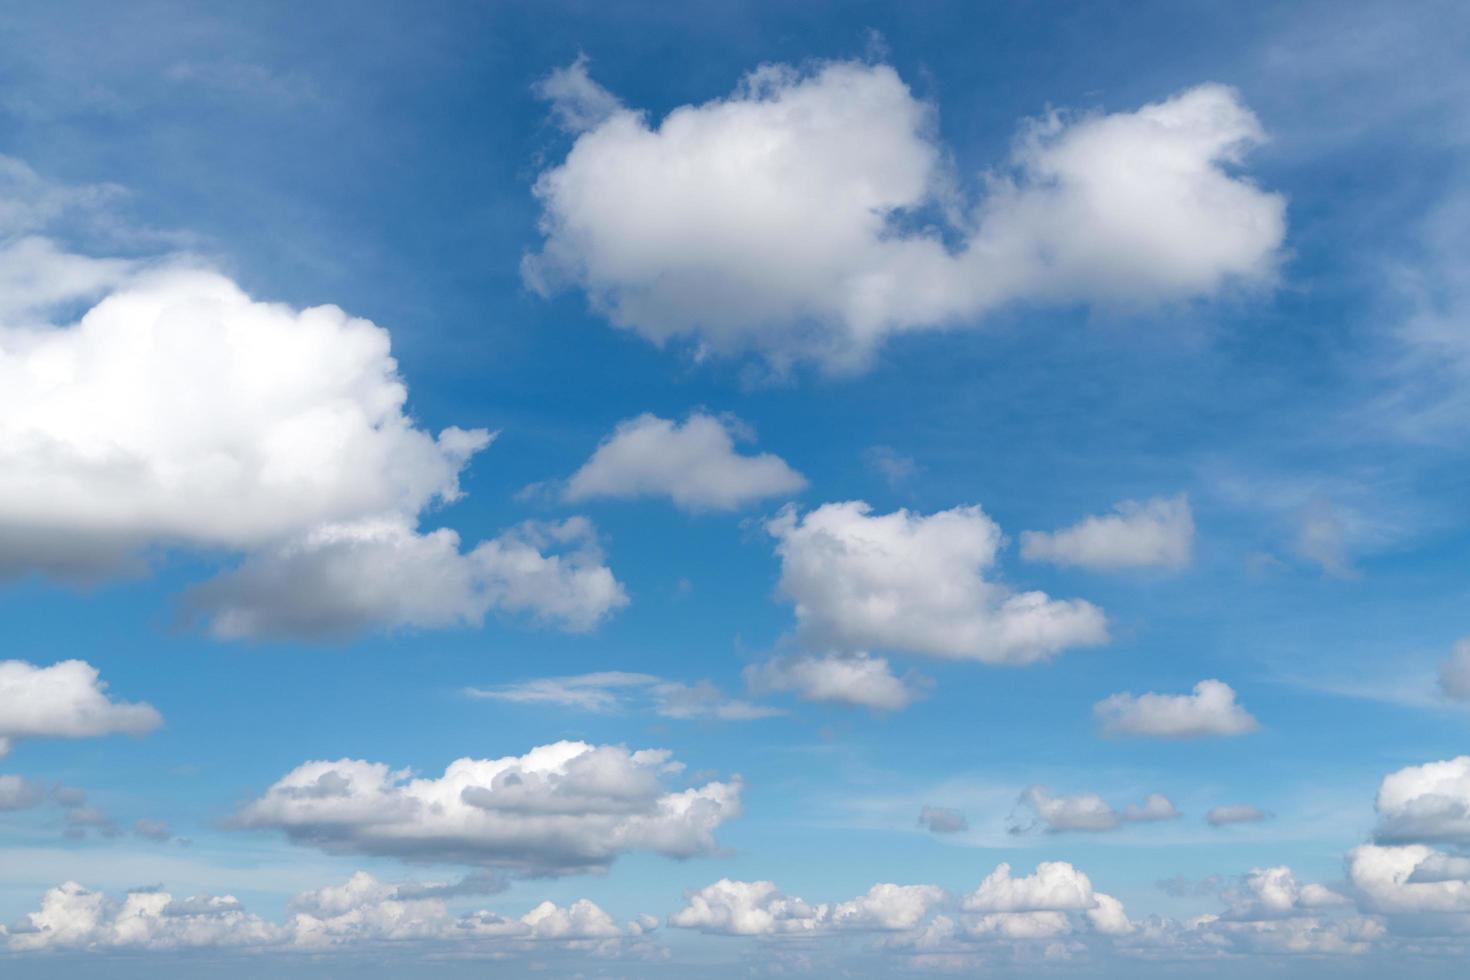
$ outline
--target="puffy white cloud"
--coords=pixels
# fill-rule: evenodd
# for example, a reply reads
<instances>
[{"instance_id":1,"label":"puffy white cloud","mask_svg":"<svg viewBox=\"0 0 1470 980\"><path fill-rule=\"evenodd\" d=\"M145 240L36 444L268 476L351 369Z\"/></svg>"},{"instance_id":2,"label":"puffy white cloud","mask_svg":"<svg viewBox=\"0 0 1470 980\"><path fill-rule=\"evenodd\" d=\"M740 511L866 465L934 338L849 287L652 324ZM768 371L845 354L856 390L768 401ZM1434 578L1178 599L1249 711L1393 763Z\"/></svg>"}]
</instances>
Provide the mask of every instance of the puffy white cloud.
<instances>
[{"instance_id":1,"label":"puffy white cloud","mask_svg":"<svg viewBox=\"0 0 1470 980\"><path fill-rule=\"evenodd\" d=\"M686 895L686 905L669 917L669 925L725 935L772 935L813 934L837 930L894 931L914 928L946 897L943 890L933 885L876 884L860 897L836 904L811 904L799 898L788 897L771 881L746 882L724 879Z\"/></svg>"},{"instance_id":2,"label":"puffy white cloud","mask_svg":"<svg viewBox=\"0 0 1470 980\"><path fill-rule=\"evenodd\" d=\"M756 692L793 692L804 700L847 704L883 711L902 710L920 696L916 681L909 682L892 674L887 659L862 653L819 656L788 656L747 667L744 672L747 684Z\"/></svg>"},{"instance_id":3,"label":"puffy white cloud","mask_svg":"<svg viewBox=\"0 0 1470 980\"><path fill-rule=\"evenodd\" d=\"M1130 805L1120 813L1094 792L1069 796L1055 796L1045 786L1033 785L1022 792L1017 802L1017 811L1012 818L1011 833L1024 833L1040 829L1049 832L1066 832L1073 831L1096 832L1113 830L1127 823L1154 822L1178 818L1179 814L1171 800L1161 794L1150 794L1143 803Z\"/></svg>"},{"instance_id":4,"label":"puffy white cloud","mask_svg":"<svg viewBox=\"0 0 1470 980\"><path fill-rule=\"evenodd\" d=\"M12 950L120 948L158 949L269 945L282 941L280 928L244 911L232 896L191 898L176 906L170 893L151 890L129 892L120 903L71 881L45 892L40 909L23 918L24 930L13 930L7 942Z\"/></svg>"},{"instance_id":5,"label":"puffy white cloud","mask_svg":"<svg viewBox=\"0 0 1470 980\"><path fill-rule=\"evenodd\" d=\"M1035 940L1052 938L1073 932L1076 927L1073 918L1078 914L1093 931L1110 936L1126 936L1134 930L1121 902L1112 896L1095 891L1088 875L1066 862L1041 862L1032 875L1016 878L1011 875L1011 865L1001 863L961 902L963 911L983 914L967 923L966 932L973 938L991 937L1021 940Z\"/></svg>"},{"instance_id":6,"label":"puffy white cloud","mask_svg":"<svg viewBox=\"0 0 1470 980\"><path fill-rule=\"evenodd\" d=\"M433 891L428 885L385 883L366 872L358 872L345 882L298 894L291 900L285 920L277 924L248 913L233 895L177 898L159 888L130 891L121 902L72 882L47 891L37 912L29 913L7 939L10 950L21 951L64 949L114 949L169 950L193 948L235 948L318 953L402 943L429 943L469 955L479 951L498 957L548 944L605 954L619 951L620 942L645 934L650 926L641 921L621 928L604 910L584 898L564 907L546 901L516 919L481 910L455 917L439 897L413 897Z\"/></svg>"},{"instance_id":7,"label":"puffy white cloud","mask_svg":"<svg viewBox=\"0 0 1470 980\"><path fill-rule=\"evenodd\" d=\"M1391 915L1452 914L1462 917L1462 926L1470 927L1470 880L1457 874L1461 869L1455 865L1450 857L1421 844L1390 846L1366 844L1352 849L1347 856L1348 878L1354 890L1369 909Z\"/></svg>"},{"instance_id":8,"label":"puffy white cloud","mask_svg":"<svg viewBox=\"0 0 1470 980\"><path fill-rule=\"evenodd\" d=\"M241 827L282 829L292 840L336 853L359 853L510 868L525 874L552 874L604 869L625 850L648 850L680 858L714 850L714 831L727 820L739 815L741 786L738 780L674 790L664 780L681 768L664 749L631 752L625 748L564 741L534 748L523 756L494 759L458 759L437 779L413 778L408 771L360 760L316 761L303 764L273 784L263 796L243 807L235 819Z\"/></svg>"},{"instance_id":9,"label":"puffy white cloud","mask_svg":"<svg viewBox=\"0 0 1470 980\"><path fill-rule=\"evenodd\" d=\"M1298 916L1289 918L1240 921L1218 918L1196 924L1195 928L1208 949L1218 952L1222 947L1230 952L1272 956L1297 955L1316 957L1363 955L1373 950L1386 934L1385 926L1375 918L1355 916L1329 918L1321 916Z\"/></svg>"},{"instance_id":10,"label":"puffy white cloud","mask_svg":"<svg viewBox=\"0 0 1470 980\"><path fill-rule=\"evenodd\" d=\"M140 274L105 297L71 326L0 327L0 521L9 543L0 559L9 567L65 571L76 562L104 567L147 543L250 550L330 523L392 513L414 515L432 501L457 498L459 470L491 437L482 430L447 429L436 438L416 428L403 411L407 395L383 329L329 305L303 310L253 300L229 279L204 269L169 267Z\"/></svg>"},{"instance_id":11,"label":"puffy white cloud","mask_svg":"<svg viewBox=\"0 0 1470 980\"><path fill-rule=\"evenodd\" d=\"M801 516L791 507L766 524L782 563L779 594L795 603L799 638L809 648L853 653L881 649L1000 664L1025 664L1049 658L1067 647L1100 644L1108 638L1102 611L1082 600L1055 600L1040 591L1018 592L985 576L994 566L1003 538L999 527L977 507L960 507L926 516L903 510L875 516L866 502L854 501L826 504Z\"/></svg>"},{"instance_id":12,"label":"puffy white cloud","mask_svg":"<svg viewBox=\"0 0 1470 980\"><path fill-rule=\"evenodd\" d=\"M398 518L389 519L323 526L300 538L249 556L241 566L190 590L184 601L188 609L209 619L211 631L223 638L341 638L372 628L479 625L490 611L525 614L572 631L586 631L629 602L625 590L605 564L591 524L581 517L554 523L527 522L461 553L458 534L445 528L424 534Z\"/></svg>"},{"instance_id":13,"label":"puffy white cloud","mask_svg":"<svg viewBox=\"0 0 1470 980\"><path fill-rule=\"evenodd\" d=\"M1125 501L1116 505L1113 513L1101 516L1089 516L1074 526L1053 532L1026 531L1021 536L1021 556L1027 560L1100 569L1156 567L1170 569L1182 568L1190 563L1195 529L1188 498L1181 495L1170 498L1154 498L1145 502Z\"/></svg>"},{"instance_id":14,"label":"puffy white cloud","mask_svg":"<svg viewBox=\"0 0 1470 980\"><path fill-rule=\"evenodd\" d=\"M15 161L0 162L0 384L0 578L36 572L61 578L94 579L134 568L145 554L184 549L213 560L244 556L242 566L191 594L189 606L223 636L323 636L367 628L478 623L490 609L527 613L581 630L627 602L581 522L514 530L461 553L453 531L419 532L419 518L428 508L460 498L459 473L493 438L485 429L448 428L426 433L406 412L408 394L383 328L328 304L304 309L256 300L225 276L186 254L122 260L71 254L41 235L15 236L43 224L86 191L36 190L37 177ZM566 553L541 555L535 540Z\"/></svg>"},{"instance_id":15,"label":"puffy white cloud","mask_svg":"<svg viewBox=\"0 0 1470 980\"><path fill-rule=\"evenodd\" d=\"M696 412L680 423L646 414L621 422L584 465L568 480L563 494L570 502L602 497L626 498L665 496L685 510L733 510L760 499L794 493L806 487L806 480L775 454L743 455L736 451L735 440L752 438L748 430L734 419Z\"/></svg>"},{"instance_id":16,"label":"puffy white cloud","mask_svg":"<svg viewBox=\"0 0 1470 980\"><path fill-rule=\"evenodd\" d=\"M967 911L1004 913L1047 911L1051 912L1082 911L1095 907L1095 900L1092 882L1086 874L1066 862L1041 862L1032 875L1016 878L1011 876L1011 864L1001 863L982 881L978 888L964 898L962 907Z\"/></svg>"},{"instance_id":17,"label":"puffy white cloud","mask_svg":"<svg viewBox=\"0 0 1470 980\"><path fill-rule=\"evenodd\" d=\"M1320 884L1299 882L1291 868L1284 866L1267 868L1254 868L1244 878L1240 887L1227 894L1230 904L1222 918L1235 920L1256 921L1290 917L1310 913L1320 909L1338 907L1351 904L1347 898Z\"/></svg>"},{"instance_id":18,"label":"puffy white cloud","mask_svg":"<svg viewBox=\"0 0 1470 980\"><path fill-rule=\"evenodd\" d=\"M1388 775L1381 782L1376 801L1379 820L1377 836L1381 841L1394 842L1422 841L1429 842L1470 843L1470 756L1460 756L1453 759L1406 767Z\"/></svg>"},{"instance_id":19,"label":"puffy white cloud","mask_svg":"<svg viewBox=\"0 0 1470 980\"><path fill-rule=\"evenodd\" d=\"M1210 825L1217 826L1239 823L1257 822L1269 819L1270 814L1252 805L1246 804L1224 804L1212 808L1206 813L1205 818Z\"/></svg>"},{"instance_id":20,"label":"puffy white cloud","mask_svg":"<svg viewBox=\"0 0 1470 980\"><path fill-rule=\"evenodd\" d=\"M921 809L918 821L919 825L936 834L962 833L970 828L965 813L953 808L925 805Z\"/></svg>"},{"instance_id":21,"label":"puffy white cloud","mask_svg":"<svg viewBox=\"0 0 1470 980\"><path fill-rule=\"evenodd\" d=\"M654 712L663 717L682 719L709 719L731 721L762 719L782 714L779 709L724 695L712 682L704 681L691 684L663 679L654 675L617 671L605 671L573 676L544 678L491 688L467 688L466 695L475 698L520 703L549 704L597 712L607 712L629 707L635 691L646 695Z\"/></svg>"},{"instance_id":22,"label":"puffy white cloud","mask_svg":"<svg viewBox=\"0 0 1470 980\"><path fill-rule=\"evenodd\" d=\"M1210 679L1198 682L1190 695L1173 695L1150 693L1136 696L1129 693L1114 694L1094 705L1094 712L1106 736L1130 736L1184 739L1211 736L1237 736L1252 733L1260 727L1256 719L1235 701L1235 691L1220 680Z\"/></svg>"},{"instance_id":23,"label":"puffy white cloud","mask_svg":"<svg viewBox=\"0 0 1470 980\"><path fill-rule=\"evenodd\" d=\"M899 885L888 882L873 885L863 896L835 905L831 910L831 920L835 928L887 930L898 930L914 928L947 896L944 890L932 885Z\"/></svg>"},{"instance_id":24,"label":"puffy white cloud","mask_svg":"<svg viewBox=\"0 0 1470 980\"><path fill-rule=\"evenodd\" d=\"M7 754L14 742L27 738L46 737L81 738L102 736L117 733L140 735L158 728L163 720L158 711L149 704L111 701L106 692L107 683L100 680L98 670L84 661L69 659L44 668L17 660L0 661L0 758Z\"/></svg>"},{"instance_id":25,"label":"puffy white cloud","mask_svg":"<svg viewBox=\"0 0 1470 980\"><path fill-rule=\"evenodd\" d=\"M832 371L861 368L884 338L896 332L976 321L1004 304L1018 302L1145 304L1212 295L1231 282L1269 282L1285 232L1284 201L1231 171L1263 136L1256 119L1229 88L1205 84L1127 113L1047 117L1024 127L1005 172L988 174L985 196L973 209L961 202L935 134L934 114L888 66L845 62L819 64L809 74L774 64L753 71L729 97L673 110L656 126L594 85L581 62L552 76L540 89L577 138L563 161L542 173L536 184L545 244L523 264L526 280L544 293L567 284L585 290L594 307L617 324L659 343L683 337L714 353L757 350L779 368L804 358ZM939 228L901 219L937 212L961 244L950 250Z\"/></svg>"},{"instance_id":26,"label":"puffy white cloud","mask_svg":"<svg viewBox=\"0 0 1470 980\"><path fill-rule=\"evenodd\" d=\"M965 931L968 936L977 939L1046 940L1069 934L1074 930L1071 917L1059 911L1027 911L1022 912L990 914L978 917L966 924Z\"/></svg>"},{"instance_id":27,"label":"puffy white cloud","mask_svg":"<svg viewBox=\"0 0 1470 980\"><path fill-rule=\"evenodd\" d=\"M1439 681L1441 689L1447 697L1457 700L1470 700L1470 637L1456 643L1449 658L1440 666Z\"/></svg>"}]
</instances>

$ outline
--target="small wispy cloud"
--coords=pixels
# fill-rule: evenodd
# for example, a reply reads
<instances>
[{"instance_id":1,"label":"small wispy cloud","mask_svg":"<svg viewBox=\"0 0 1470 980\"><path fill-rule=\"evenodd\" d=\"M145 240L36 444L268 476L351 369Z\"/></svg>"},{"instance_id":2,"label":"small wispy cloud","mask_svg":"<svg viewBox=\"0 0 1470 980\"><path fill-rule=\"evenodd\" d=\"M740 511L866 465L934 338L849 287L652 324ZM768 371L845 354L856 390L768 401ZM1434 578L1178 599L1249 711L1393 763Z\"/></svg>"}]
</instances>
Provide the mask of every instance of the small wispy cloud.
<instances>
[{"instance_id":1,"label":"small wispy cloud","mask_svg":"<svg viewBox=\"0 0 1470 980\"><path fill-rule=\"evenodd\" d=\"M646 708L663 717L682 720L753 720L785 714L780 709L725 695L718 686L707 680L692 683L670 680L649 674L618 671L604 671L577 675L541 678L487 688L467 687L463 693L471 698L515 703L552 705L597 713L608 713Z\"/></svg>"}]
</instances>

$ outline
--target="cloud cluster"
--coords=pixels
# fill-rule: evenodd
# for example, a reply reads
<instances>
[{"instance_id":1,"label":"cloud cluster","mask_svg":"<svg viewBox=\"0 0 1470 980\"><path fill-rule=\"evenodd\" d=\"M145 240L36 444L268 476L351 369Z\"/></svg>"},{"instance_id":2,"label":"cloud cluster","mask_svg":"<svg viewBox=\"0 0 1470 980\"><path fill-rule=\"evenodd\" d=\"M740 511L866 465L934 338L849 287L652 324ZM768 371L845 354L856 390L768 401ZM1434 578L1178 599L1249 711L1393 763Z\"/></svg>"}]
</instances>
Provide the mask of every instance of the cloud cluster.
<instances>
[{"instance_id":1,"label":"cloud cluster","mask_svg":"<svg viewBox=\"0 0 1470 980\"><path fill-rule=\"evenodd\" d=\"M10 932L6 944L15 952L68 949L161 951L206 948L222 948L319 953L335 950L374 949L393 944L422 943L453 947L457 953L502 956L553 948L582 950L607 956L628 952L656 925L648 916L621 926L596 904L584 899L563 907L545 901L520 917L506 917L484 910L453 916L439 897L423 897L433 886L385 883L362 871L345 882L296 895L283 922L273 922L248 912L233 895L178 897L160 889L131 890L120 900L71 882L46 891L38 911L27 914Z\"/></svg>"},{"instance_id":2,"label":"cloud cluster","mask_svg":"<svg viewBox=\"0 0 1470 980\"><path fill-rule=\"evenodd\" d=\"M464 551L452 530L421 532L418 520L429 508L459 499L461 470L494 438L486 429L451 426L430 434L407 414L408 393L383 328L328 304L302 309L258 300L196 258L184 255L122 260L72 254L45 237L15 234L42 222L64 205L8 200L5 191L34 183L33 174L11 161L0 187L0 384L0 578L31 573L89 581L132 569L148 554L181 549L213 559L243 556L243 564L192 593L187 606L223 637L322 637L373 628L477 623L490 610L523 613L583 630L627 602L583 522L515 530ZM564 553L542 554L543 543Z\"/></svg>"},{"instance_id":3,"label":"cloud cluster","mask_svg":"<svg viewBox=\"0 0 1470 980\"><path fill-rule=\"evenodd\" d=\"M676 108L656 125L595 86L581 61L549 78L540 90L577 138L563 161L543 172L535 184L545 242L522 267L528 284L544 293L566 286L579 287L610 321L658 343L683 338L712 353L759 352L778 368L806 359L834 372L862 368L886 337L900 332L976 321L1000 307L1015 302L1138 305L1212 296L1231 283L1270 282L1285 232L1284 202L1237 173L1246 152L1264 138L1256 119L1229 87L1204 84L1131 112L1071 116L1055 113L1024 126L1006 168L987 175L985 193L974 207L965 205L945 161L932 107L916 99L894 70L884 65L830 61L805 72L777 64L760 67L727 98Z\"/></svg>"},{"instance_id":4,"label":"cloud cluster","mask_svg":"<svg viewBox=\"0 0 1470 980\"><path fill-rule=\"evenodd\" d=\"M537 747L519 757L455 760L440 778L415 778L407 771L361 760L313 761L297 767L240 810L235 820L240 827L282 830L291 840L335 853L354 853L505 868L530 876L603 870L621 853L639 849L682 858L715 850L714 832L722 823L741 814L739 779L677 790L666 781L682 769L665 750L640 750L565 741Z\"/></svg>"},{"instance_id":5,"label":"cloud cluster","mask_svg":"<svg viewBox=\"0 0 1470 980\"><path fill-rule=\"evenodd\" d=\"M686 895L686 905L669 917L669 925L713 934L759 936L824 933L844 930L861 931L886 931L912 928L946 897L943 889L930 885L876 884L862 896L836 904L810 904L799 898L785 896L771 881L747 882L724 879Z\"/></svg>"},{"instance_id":6,"label":"cloud cluster","mask_svg":"<svg viewBox=\"0 0 1470 980\"><path fill-rule=\"evenodd\" d=\"M1010 832L1018 834L1040 830L1050 833L1078 831L1097 832L1114 830L1126 824L1155 822L1175 819L1181 816L1171 800L1159 793L1149 794L1141 804L1132 804L1119 811L1094 792L1069 796L1056 796L1045 786L1033 785L1021 793L1011 820Z\"/></svg>"},{"instance_id":7,"label":"cloud cluster","mask_svg":"<svg viewBox=\"0 0 1470 980\"><path fill-rule=\"evenodd\" d=\"M798 638L807 649L854 653L877 649L999 664L1026 664L1050 658L1066 648L1099 644L1107 639L1106 619L1100 609L1082 600L1056 600L1039 591L1018 592L986 576L994 567L1003 538L999 527L977 507L960 507L925 516L904 509L876 516L865 502L828 503L803 515L790 507L766 524L781 561L780 594L795 604Z\"/></svg>"},{"instance_id":8,"label":"cloud cluster","mask_svg":"<svg viewBox=\"0 0 1470 980\"><path fill-rule=\"evenodd\" d=\"M619 423L612 434L601 443L590 459L567 481L563 497L574 502L597 498L667 497L681 510L734 510L762 498L794 494L804 488L807 480L774 454L742 455L735 450L735 439L751 439L749 431L735 419L694 412L682 423L647 414Z\"/></svg>"},{"instance_id":9,"label":"cloud cluster","mask_svg":"<svg viewBox=\"0 0 1470 980\"><path fill-rule=\"evenodd\" d=\"M81 660L62 661L48 667L38 667L23 660L0 661L0 757L7 755L15 742L32 737L79 738L103 736L117 733L139 735L152 731L163 724L162 716L149 704L112 701L106 693L107 683L100 680L98 669Z\"/></svg>"},{"instance_id":10,"label":"cloud cluster","mask_svg":"<svg viewBox=\"0 0 1470 980\"><path fill-rule=\"evenodd\" d=\"M1173 695L1150 693L1136 696L1129 693L1114 694L1094 705L1094 713L1105 735L1186 739L1211 736L1229 737L1249 734L1259 729L1259 722L1236 701L1234 689L1219 680L1209 679L1196 684L1191 695Z\"/></svg>"},{"instance_id":11,"label":"cloud cluster","mask_svg":"<svg viewBox=\"0 0 1470 980\"><path fill-rule=\"evenodd\" d=\"M1025 531L1021 536L1021 556L1027 560L1105 570L1150 567L1178 570L1191 561L1195 523L1187 498L1182 495L1173 498L1155 498L1144 502L1126 501L1119 503L1111 514L1087 517L1076 525L1053 532Z\"/></svg>"}]
</instances>

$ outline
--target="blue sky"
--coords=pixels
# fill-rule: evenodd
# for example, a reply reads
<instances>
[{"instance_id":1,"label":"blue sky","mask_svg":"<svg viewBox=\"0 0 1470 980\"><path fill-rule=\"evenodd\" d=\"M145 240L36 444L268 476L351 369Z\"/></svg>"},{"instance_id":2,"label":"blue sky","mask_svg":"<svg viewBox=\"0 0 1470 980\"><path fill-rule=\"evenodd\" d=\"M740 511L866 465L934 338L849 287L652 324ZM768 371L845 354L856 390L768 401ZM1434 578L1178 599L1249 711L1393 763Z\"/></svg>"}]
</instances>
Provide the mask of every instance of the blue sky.
<instances>
[{"instance_id":1,"label":"blue sky","mask_svg":"<svg viewBox=\"0 0 1470 980\"><path fill-rule=\"evenodd\" d=\"M284 976L591 976L1139 975L1458 976L1470 914L1466 518L1470 297L1465 278L1470 18L1455 3L616 4L12 4L0 17L0 707L0 953L14 977L256 975L264 961Z\"/></svg>"}]
</instances>

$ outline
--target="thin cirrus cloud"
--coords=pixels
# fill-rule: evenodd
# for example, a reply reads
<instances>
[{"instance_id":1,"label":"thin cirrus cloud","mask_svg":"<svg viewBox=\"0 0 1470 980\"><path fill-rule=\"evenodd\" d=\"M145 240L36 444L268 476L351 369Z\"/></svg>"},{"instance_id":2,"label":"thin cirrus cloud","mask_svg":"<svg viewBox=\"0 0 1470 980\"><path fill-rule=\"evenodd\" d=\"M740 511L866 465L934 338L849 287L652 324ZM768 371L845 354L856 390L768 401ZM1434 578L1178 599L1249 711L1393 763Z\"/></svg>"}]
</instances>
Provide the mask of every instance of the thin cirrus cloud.
<instances>
[{"instance_id":1,"label":"thin cirrus cloud","mask_svg":"<svg viewBox=\"0 0 1470 980\"><path fill-rule=\"evenodd\" d=\"M521 704L550 705L604 713L636 707L645 700L654 712L662 717L685 720L743 721L773 717L783 713L780 709L726 696L717 686L708 681L689 683L668 680L654 675L620 671L603 671L580 675L544 678L486 688L467 688L464 693L471 698Z\"/></svg>"},{"instance_id":2,"label":"thin cirrus cloud","mask_svg":"<svg viewBox=\"0 0 1470 980\"><path fill-rule=\"evenodd\" d=\"M1260 822L1270 819L1271 814L1255 806L1247 804L1223 804L1211 808L1205 815L1206 822L1213 826L1222 826L1234 824Z\"/></svg>"},{"instance_id":3,"label":"thin cirrus cloud","mask_svg":"<svg viewBox=\"0 0 1470 980\"><path fill-rule=\"evenodd\" d=\"M1114 694L1094 705L1094 713L1106 737L1124 736L1187 739L1213 736L1228 737L1249 734L1259 729L1259 722L1237 702L1235 691L1221 680L1209 679L1196 684L1192 693L1178 695L1151 693L1136 696L1130 693Z\"/></svg>"},{"instance_id":4,"label":"thin cirrus cloud","mask_svg":"<svg viewBox=\"0 0 1470 980\"><path fill-rule=\"evenodd\" d=\"M763 498L794 494L806 486L805 478L774 454L744 455L736 450L736 440L748 441L754 436L736 419L695 412L681 423L647 414L619 423L584 465L567 482L562 496L573 503L598 498L668 497L679 508L692 511L733 510Z\"/></svg>"},{"instance_id":5,"label":"thin cirrus cloud","mask_svg":"<svg viewBox=\"0 0 1470 980\"><path fill-rule=\"evenodd\" d=\"M1441 664L1439 672L1439 686L1445 696L1458 701L1470 700L1470 638L1465 638L1456 643L1449 657Z\"/></svg>"},{"instance_id":6,"label":"thin cirrus cloud","mask_svg":"<svg viewBox=\"0 0 1470 980\"><path fill-rule=\"evenodd\" d=\"M863 501L828 503L802 515L790 506L765 524L782 562L778 593L795 604L798 639L806 649L858 654L872 649L1020 666L1048 659L1068 648L1101 644L1109 638L1103 611L1083 600L1057 600L1040 591L1018 592L989 577L1004 539L999 526L975 505L925 515L903 510L878 515Z\"/></svg>"},{"instance_id":7,"label":"thin cirrus cloud","mask_svg":"<svg viewBox=\"0 0 1470 980\"><path fill-rule=\"evenodd\" d=\"M1192 556L1195 527L1187 497L1181 495L1169 498L1159 497L1144 501L1124 501L1116 505L1112 513L1100 516L1089 516L1073 526L1053 532L1027 531L1021 534L1021 556L1027 560L1102 570L1141 568L1181 569L1189 564Z\"/></svg>"},{"instance_id":8,"label":"thin cirrus cloud","mask_svg":"<svg viewBox=\"0 0 1470 980\"><path fill-rule=\"evenodd\" d=\"M0 282L9 283L0 318L0 578L36 572L65 579L97 580L135 569L144 553L177 549L205 555L243 556L241 564L188 595L184 607L221 637L314 638L380 628L477 624L490 610L522 614L585 630L627 602L582 521L508 532L464 552L452 530L419 531L419 514L462 497L459 474L494 438L486 429L451 426L431 435L406 415L408 391L391 354L388 330L329 305L301 309L257 300L197 257L179 254L125 260L76 254L34 230L63 206L12 207L0 199L0 232L13 236L0 250ZM93 198L59 189L64 205L80 208Z\"/></svg>"},{"instance_id":9,"label":"thin cirrus cloud","mask_svg":"<svg viewBox=\"0 0 1470 980\"><path fill-rule=\"evenodd\" d=\"M894 676L885 658L856 653L819 656L805 655L778 657L766 662L748 666L743 672L747 685L757 693L783 692L795 694L805 701L836 703L882 711L897 711L908 706L921 696L926 685L922 678Z\"/></svg>"},{"instance_id":10,"label":"thin cirrus cloud","mask_svg":"<svg viewBox=\"0 0 1470 980\"><path fill-rule=\"evenodd\" d=\"M117 734L143 735L163 725L162 715L150 704L114 701L107 694L108 683L101 680L97 669L82 660L66 660L44 668L19 660L0 661L0 757L7 755L17 741L36 738L86 738Z\"/></svg>"},{"instance_id":11,"label":"thin cirrus cloud","mask_svg":"<svg viewBox=\"0 0 1470 980\"><path fill-rule=\"evenodd\" d=\"M542 293L573 286L616 325L655 341L688 340L702 353L758 352L778 369L805 360L835 372L862 370L888 336L976 321L1011 303L1145 305L1213 296L1233 284L1260 285L1273 281L1286 228L1284 200L1238 173L1247 152L1265 138L1257 119L1229 87L1206 83L1131 111L1074 115L1055 112L1023 124L1009 160L986 180L986 193L972 206L959 200L931 105L917 99L891 66L827 61L806 72L778 64L757 68L728 97L676 108L655 125L595 84L582 60L551 75L539 88L575 139L564 159L542 172L535 185L545 242L522 263L525 280ZM937 206L961 245L951 250L936 231L899 230L891 217Z\"/></svg>"},{"instance_id":12,"label":"thin cirrus cloud","mask_svg":"<svg viewBox=\"0 0 1470 980\"><path fill-rule=\"evenodd\" d=\"M352 853L502 869L533 876L605 870L619 854L640 849L680 858L709 853L716 849L715 830L741 813L739 778L676 789L668 784L684 768L666 750L640 750L565 741L537 747L519 757L455 760L439 778L414 778L409 771L361 760L315 761L298 766L238 812L233 823L243 829L279 829L292 841L334 853Z\"/></svg>"},{"instance_id":13,"label":"thin cirrus cloud","mask_svg":"<svg viewBox=\"0 0 1470 980\"><path fill-rule=\"evenodd\" d=\"M808 935L846 931L872 932L896 931L914 928L947 896L944 890L932 885L876 884L865 894L844 902L815 904L785 895L772 881L742 881L723 879L686 894L686 905L668 917L671 926L712 934L749 936Z\"/></svg>"},{"instance_id":14,"label":"thin cirrus cloud","mask_svg":"<svg viewBox=\"0 0 1470 980\"><path fill-rule=\"evenodd\" d=\"M1149 794L1142 803L1130 805L1119 811L1094 792L1063 797L1055 795L1045 786L1033 785L1022 792L1011 817L1010 834L1024 834L1039 831L1050 833L1111 831L1131 823L1149 823L1177 819L1180 815L1171 800L1159 793Z\"/></svg>"}]
</instances>

